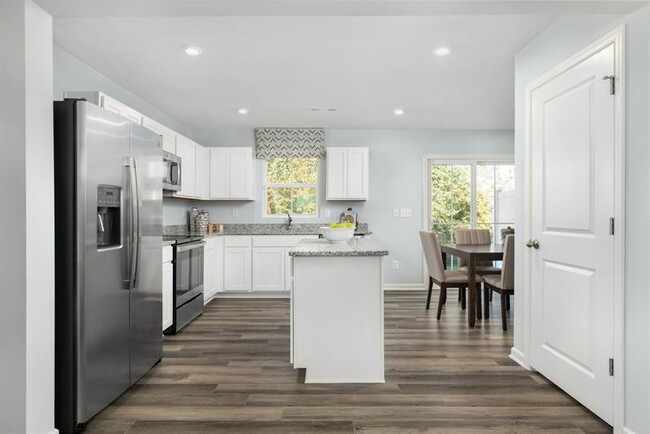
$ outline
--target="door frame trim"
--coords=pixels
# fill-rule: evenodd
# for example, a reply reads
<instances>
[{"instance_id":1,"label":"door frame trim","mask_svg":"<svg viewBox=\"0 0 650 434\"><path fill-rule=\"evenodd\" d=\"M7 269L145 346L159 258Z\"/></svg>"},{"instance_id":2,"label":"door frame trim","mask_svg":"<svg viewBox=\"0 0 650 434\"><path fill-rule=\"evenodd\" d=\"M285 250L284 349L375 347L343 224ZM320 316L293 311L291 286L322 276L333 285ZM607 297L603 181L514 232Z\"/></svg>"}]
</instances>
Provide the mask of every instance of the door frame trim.
<instances>
[{"instance_id":1,"label":"door frame trim","mask_svg":"<svg viewBox=\"0 0 650 434\"><path fill-rule=\"evenodd\" d=\"M556 77L612 44L615 50L615 63L614 68L616 79L615 109L614 166L614 217L616 221L616 233L614 243L614 302L613 306L614 340L613 356L616 363L616 373L613 379L613 424L614 432L619 432L624 428L625 390L625 329L624 325L625 313L625 159L625 25L619 25L618 27L532 82L526 88L524 170L524 205L523 239L532 239L532 181L531 177L532 161L532 92ZM513 347L513 352L511 357L528 369L532 369L530 363L532 340L531 315L532 311L530 290L532 283L531 279L532 257L530 249L524 249L524 273L522 290L524 297L524 354Z\"/></svg>"}]
</instances>

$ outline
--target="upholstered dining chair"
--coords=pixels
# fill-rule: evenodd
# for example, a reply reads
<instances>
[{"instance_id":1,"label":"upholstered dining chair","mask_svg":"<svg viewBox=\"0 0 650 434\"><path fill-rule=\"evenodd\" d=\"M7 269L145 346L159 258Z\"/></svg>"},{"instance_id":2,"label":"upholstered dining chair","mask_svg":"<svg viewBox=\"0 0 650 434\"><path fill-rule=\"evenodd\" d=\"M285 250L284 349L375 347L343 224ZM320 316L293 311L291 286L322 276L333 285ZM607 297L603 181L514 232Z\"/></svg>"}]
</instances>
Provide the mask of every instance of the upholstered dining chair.
<instances>
[{"instance_id":1,"label":"upholstered dining chair","mask_svg":"<svg viewBox=\"0 0 650 434\"><path fill-rule=\"evenodd\" d=\"M469 244L474 245L491 244L491 235L489 229L457 229L455 232L455 236L456 244L465 245ZM480 262L476 264L476 273L479 275L495 275L501 273L501 269L493 266L493 262ZM467 264L465 258L458 258L458 264L460 269L467 269Z\"/></svg>"},{"instance_id":2,"label":"upholstered dining chair","mask_svg":"<svg viewBox=\"0 0 650 434\"><path fill-rule=\"evenodd\" d=\"M502 327L503 331L507 331L507 323L506 310L509 310L509 299L510 295L514 295L514 247L515 235L507 235L504 242L503 255L503 267L501 275L493 275L483 276L484 282L484 314L486 319L489 318L489 310L488 291L491 290L500 294L500 299L502 322Z\"/></svg>"},{"instance_id":3,"label":"upholstered dining chair","mask_svg":"<svg viewBox=\"0 0 650 434\"><path fill-rule=\"evenodd\" d=\"M437 313L437 319L441 319L442 306L445 304L448 288L458 288L463 291L468 285L468 276L466 270L445 270L443 263L441 249L436 234L428 231L420 231L420 236L427 264L429 277L429 283L426 307L427 311L429 309L433 285L435 283L440 286L440 292ZM480 291L480 287L482 280L480 276L476 276L476 292Z\"/></svg>"}]
</instances>

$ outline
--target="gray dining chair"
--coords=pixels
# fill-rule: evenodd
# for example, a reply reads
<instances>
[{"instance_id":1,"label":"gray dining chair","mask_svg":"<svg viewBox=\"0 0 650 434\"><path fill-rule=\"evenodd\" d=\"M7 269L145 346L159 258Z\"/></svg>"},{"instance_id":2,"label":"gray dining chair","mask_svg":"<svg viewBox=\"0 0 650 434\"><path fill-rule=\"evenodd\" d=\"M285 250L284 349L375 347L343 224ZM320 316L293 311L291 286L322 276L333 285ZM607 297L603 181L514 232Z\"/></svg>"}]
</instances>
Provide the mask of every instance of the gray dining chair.
<instances>
[{"instance_id":1,"label":"gray dining chair","mask_svg":"<svg viewBox=\"0 0 650 434\"><path fill-rule=\"evenodd\" d=\"M468 287L468 280L467 270L445 270L442 258L442 254L437 236L434 232L424 231L420 231L420 236L427 264L429 277L429 282L426 309L429 310L433 286L435 282L440 288L440 292L437 313L437 319L440 320L443 305L445 304L448 288L458 288L463 291ZM479 292L482 280L480 276L476 276L476 291Z\"/></svg>"},{"instance_id":2,"label":"gray dining chair","mask_svg":"<svg viewBox=\"0 0 650 434\"><path fill-rule=\"evenodd\" d=\"M455 232L455 243L461 245L473 245L492 244L491 235L489 229L457 229ZM493 266L493 262L489 261L476 263L476 273L479 275L495 275L501 273L501 269ZM460 269L467 269L467 264L465 258L458 258L458 264Z\"/></svg>"},{"instance_id":3,"label":"gray dining chair","mask_svg":"<svg viewBox=\"0 0 650 434\"><path fill-rule=\"evenodd\" d=\"M488 291L491 290L500 294L500 299L502 322L502 327L503 331L507 331L507 323L506 310L509 310L509 301L510 295L514 295L514 275L515 235L507 235L504 242L503 257L503 267L501 275L495 275L483 276L484 284L484 314L486 319L489 318L489 310Z\"/></svg>"}]
</instances>

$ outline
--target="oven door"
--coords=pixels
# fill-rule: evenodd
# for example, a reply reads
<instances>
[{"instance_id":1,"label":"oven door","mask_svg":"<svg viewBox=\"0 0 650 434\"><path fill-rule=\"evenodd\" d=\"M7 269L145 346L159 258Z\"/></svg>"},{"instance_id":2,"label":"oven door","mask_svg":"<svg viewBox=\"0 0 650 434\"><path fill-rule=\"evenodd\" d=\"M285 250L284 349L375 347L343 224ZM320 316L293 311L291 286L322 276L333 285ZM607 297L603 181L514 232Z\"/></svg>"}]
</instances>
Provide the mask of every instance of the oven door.
<instances>
[{"instance_id":1,"label":"oven door","mask_svg":"<svg viewBox=\"0 0 650 434\"><path fill-rule=\"evenodd\" d=\"M204 284L204 248L205 242L184 244L176 246L175 271L175 284L174 289L175 291L176 309L194 298L203 292Z\"/></svg>"}]
</instances>

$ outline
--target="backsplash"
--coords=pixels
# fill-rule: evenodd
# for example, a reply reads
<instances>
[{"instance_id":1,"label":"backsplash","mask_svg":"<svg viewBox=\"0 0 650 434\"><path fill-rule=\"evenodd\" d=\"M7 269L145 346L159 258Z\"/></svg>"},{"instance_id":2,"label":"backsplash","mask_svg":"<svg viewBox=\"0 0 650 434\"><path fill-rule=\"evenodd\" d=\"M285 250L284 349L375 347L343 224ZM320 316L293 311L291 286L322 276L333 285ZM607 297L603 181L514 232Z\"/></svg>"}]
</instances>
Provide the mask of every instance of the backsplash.
<instances>
[{"instance_id":1,"label":"backsplash","mask_svg":"<svg viewBox=\"0 0 650 434\"><path fill-rule=\"evenodd\" d=\"M325 224L320 223L294 223L287 229L286 224L276 223L267 224L263 223L242 224L237 223L235 224L224 224L223 235L312 235L320 233L320 227ZM189 230L188 225L171 225L163 227L163 235L175 235L188 234ZM359 223L356 232L363 234L369 234L367 223Z\"/></svg>"}]
</instances>

